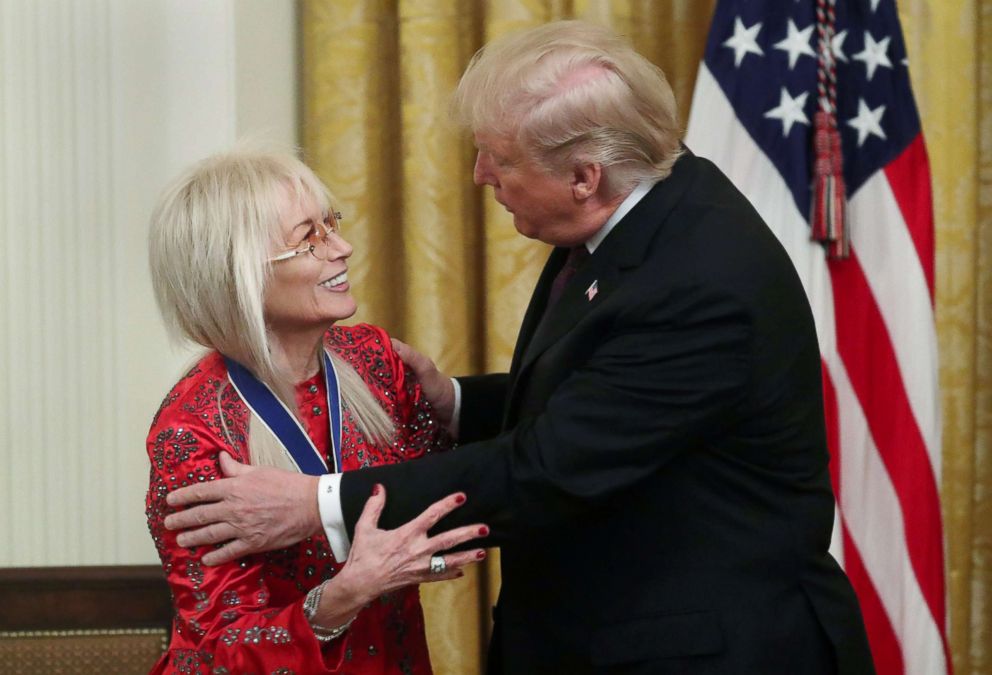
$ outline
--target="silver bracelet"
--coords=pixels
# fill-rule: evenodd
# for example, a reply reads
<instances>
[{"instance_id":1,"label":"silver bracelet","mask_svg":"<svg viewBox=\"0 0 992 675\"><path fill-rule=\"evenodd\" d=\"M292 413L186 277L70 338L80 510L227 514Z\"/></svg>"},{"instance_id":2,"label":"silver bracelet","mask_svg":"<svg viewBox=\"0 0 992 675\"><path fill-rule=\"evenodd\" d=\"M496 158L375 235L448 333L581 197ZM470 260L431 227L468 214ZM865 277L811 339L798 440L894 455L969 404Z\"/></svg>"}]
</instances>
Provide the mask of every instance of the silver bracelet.
<instances>
[{"instance_id":1,"label":"silver bracelet","mask_svg":"<svg viewBox=\"0 0 992 675\"><path fill-rule=\"evenodd\" d=\"M344 624L333 629L329 629L311 624L311 627L317 640L321 642L329 642L338 638L346 632L350 627L354 620L354 617Z\"/></svg>"},{"instance_id":2,"label":"silver bracelet","mask_svg":"<svg viewBox=\"0 0 992 675\"><path fill-rule=\"evenodd\" d=\"M323 627L314 623L314 617L318 609L324 586L324 582L310 590L307 594L303 604L303 612L312 629L317 640L321 642L329 642L339 637L346 632L353 622L355 617L340 626L332 628Z\"/></svg>"}]
</instances>

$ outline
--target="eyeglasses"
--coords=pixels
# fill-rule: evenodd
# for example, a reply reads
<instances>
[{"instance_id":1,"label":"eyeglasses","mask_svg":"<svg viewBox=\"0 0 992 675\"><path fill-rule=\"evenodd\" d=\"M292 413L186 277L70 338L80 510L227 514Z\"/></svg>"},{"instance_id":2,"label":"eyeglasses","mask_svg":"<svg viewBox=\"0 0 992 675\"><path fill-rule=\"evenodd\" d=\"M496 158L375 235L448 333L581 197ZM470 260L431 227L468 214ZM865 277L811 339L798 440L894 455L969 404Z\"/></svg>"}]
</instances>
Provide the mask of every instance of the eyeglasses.
<instances>
[{"instance_id":1,"label":"eyeglasses","mask_svg":"<svg viewBox=\"0 0 992 675\"><path fill-rule=\"evenodd\" d=\"M343 218L341 213L337 211L330 211L321 223L315 223L304 241L305 245L302 249L285 252L269 259L269 262L276 262L290 259L308 252L318 259L327 260L329 245L328 239L331 234L340 235L340 222Z\"/></svg>"}]
</instances>

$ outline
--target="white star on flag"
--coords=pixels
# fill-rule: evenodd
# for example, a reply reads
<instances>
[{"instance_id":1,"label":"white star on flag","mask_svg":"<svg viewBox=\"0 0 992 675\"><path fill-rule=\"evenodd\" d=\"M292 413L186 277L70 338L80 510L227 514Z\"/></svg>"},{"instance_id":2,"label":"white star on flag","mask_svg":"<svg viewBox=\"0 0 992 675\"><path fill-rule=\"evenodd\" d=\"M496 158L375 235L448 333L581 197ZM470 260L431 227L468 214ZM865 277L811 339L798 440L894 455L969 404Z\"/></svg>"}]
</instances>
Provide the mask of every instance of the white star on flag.
<instances>
[{"instance_id":1,"label":"white star on flag","mask_svg":"<svg viewBox=\"0 0 992 675\"><path fill-rule=\"evenodd\" d=\"M739 16L735 20L734 31L734 35L726 40L723 44L723 46L733 49L735 53L735 67L739 67L743 60L746 54L750 53L763 56L763 51L757 43L757 36L761 29L763 23L759 22L750 27L745 27Z\"/></svg>"},{"instance_id":2,"label":"white star on flag","mask_svg":"<svg viewBox=\"0 0 992 675\"><path fill-rule=\"evenodd\" d=\"M880 0L871 0L871 10L873 13L877 10Z\"/></svg>"},{"instance_id":3,"label":"white star on flag","mask_svg":"<svg viewBox=\"0 0 992 675\"><path fill-rule=\"evenodd\" d=\"M787 137L794 123L798 122L802 124L809 125L809 120L803 110L808 96L808 92L804 92L794 98L792 98L786 88L782 86L780 94L780 102L778 106L764 113L765 118L777 119L781 121L783 125L783 137Z\"/></svg>"},{"instance_id":4,"label":"white star on flag","mask_svg":"<svg viewBox=\"0 0 992 675\"><path fill-rule=\"evenodd\" d=\"M861 147L869 135L873 135L885 140L886 136L880 124L881 119L886 109L886 105L881 105L877 108L873 110L868 107L863 98L859 98L859 110L857 116L848 120L847 124L858 131L858 147Z\"/></svg>"},{"instance_id":5,"label":"white star on flag","mask_svg":"<svg viewBox=\"0 0 992 675\"><path fill-rule=\"evenodd\" d=\"M786 38L773 45L777 49L788 52L789 56L789 69L793 69L800 55L805 55L815 58L815 53L810 45L810 40L814 27L812 24L800 32L791 18L788 23Z\"/></svg>"},{"instance_id":6,"label":"white star on flag","mask_svg":"<svg viewBox=\"0 0 992 675\"><path fill-rule=\"evenodd\" d=\"M843 52L843 44L849 31L845 29L834 36L831 42L831 50L835 58L840 61L847 63L848 59Z\"/></svg>"},{"instance_id":7,"label":"white star on flag","mask_svg":"<svg viewBox=\"0 0 992 675\"><path fill-rule=\"evenodd\" d=\"M864 49L852 57L856 60L864 62L867 70L867 80L871 81L876 70L880 65L892 69L892 64L887 55L887 50L892 37L885 37L880 41L876 42L870 32L865 31L865 42Z\"/></svg>"}]
</instances>

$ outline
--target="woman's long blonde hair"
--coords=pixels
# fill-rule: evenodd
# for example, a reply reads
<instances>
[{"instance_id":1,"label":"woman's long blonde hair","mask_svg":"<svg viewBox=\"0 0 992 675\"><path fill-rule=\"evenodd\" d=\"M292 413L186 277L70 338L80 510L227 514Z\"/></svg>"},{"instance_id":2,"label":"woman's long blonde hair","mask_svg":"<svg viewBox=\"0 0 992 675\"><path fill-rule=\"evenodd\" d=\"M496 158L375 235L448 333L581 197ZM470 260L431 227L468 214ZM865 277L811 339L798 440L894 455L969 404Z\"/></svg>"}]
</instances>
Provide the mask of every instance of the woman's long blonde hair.
<instances>
[{"instance_id":1,"label":"woman's long blonde hair","mask_svg":"<svg viewBox=\"0 0 992 675\"><path fill-rule=\"evenodd\" d=\"M287 187L296 198L312 197L322 209L329 209L333 200L328 189L305 164L292 155L242 146L200 161L184 172L165 190L151 216L149 259L155 296L168 330L176 338L187 339L223 354L245 365L295 413L294 382L273 361L263 305L266 287L273 271L269 259L274 245L280 245L280 201ZM395 433L392 421L358 374L342 359L331 353L340 386L342 401L358 430L375 442L389 442ZM283 448L253 415L248 438L252 464L292 467Z\"/></svg>"}]
</instances>

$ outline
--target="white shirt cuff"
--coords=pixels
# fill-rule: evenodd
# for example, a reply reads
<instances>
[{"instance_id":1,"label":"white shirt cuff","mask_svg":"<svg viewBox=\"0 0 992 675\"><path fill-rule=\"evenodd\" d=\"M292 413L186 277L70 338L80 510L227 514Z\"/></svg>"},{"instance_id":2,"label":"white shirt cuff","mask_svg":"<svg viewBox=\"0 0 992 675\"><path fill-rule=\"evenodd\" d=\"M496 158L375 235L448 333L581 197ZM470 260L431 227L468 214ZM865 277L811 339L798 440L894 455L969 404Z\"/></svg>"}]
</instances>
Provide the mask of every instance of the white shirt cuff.
<instances>
[{"instance_id":1,"label":"white shirt cuff","mask_svg":"<svg viewBox=\"0 0 992 675\"><path fill-rule=\"evenodd\" d=\"M460 384L456 378L450 378L454 389L454 399L452 416L448 429L450 434L456 439L458 437L461 401L462 396Z\"/></svg>"},{"instance_id":2,"label":"white shirt cuff","mask_svg":"<svg viewBox=\"0 0 992 675\"><path fill-rule=\"evenodd\" d=\"M345 525L341 505L340 491L341 473L336 473L322 475L319 479L317 499L321 522L335 559L339 562L345 562L350 552L350 542Z\"/></svg>"}]
</instances>

